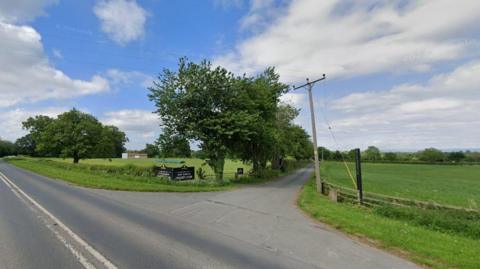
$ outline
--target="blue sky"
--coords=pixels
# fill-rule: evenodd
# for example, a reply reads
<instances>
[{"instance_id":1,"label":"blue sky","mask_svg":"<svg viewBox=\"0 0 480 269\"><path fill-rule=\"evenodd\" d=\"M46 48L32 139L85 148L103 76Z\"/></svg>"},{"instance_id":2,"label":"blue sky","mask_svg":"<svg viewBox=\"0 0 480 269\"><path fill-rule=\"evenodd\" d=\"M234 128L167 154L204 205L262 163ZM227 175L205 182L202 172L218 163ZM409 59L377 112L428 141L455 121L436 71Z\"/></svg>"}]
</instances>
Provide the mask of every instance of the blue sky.
<instances>
[{"instance_id":1,"label":"blue sky","mask_svg":"<svg viewBox=\"0 0 480 269\"><path fill-rule=\"evenodd\" d=\"M480 97L479 2L468 0L455 1L377 0L360 1L342 0L207 0L203 1L129 0L94 0L76 1L54 0L20 0L0 2L0 138L14 140L24 134L20 124L26 117L38 114L55 115L73 107L92 113L104 123L117 125L130 137L129 148L138 149L154 141L161 131L157 117L151 113L155 108L147 97L147 87L163 68L175 68L179 57L186 56L193 60L208 59L237 73L256 74L268 66L276 66L284 82L297 85L309 77L313 79L326 72L328 79L315 87L315 99L320 143L336 150L376 145L385 150L412 150L430 147L446 149L459 148L479 148L480 126ZM310 131L308 107L305 91L288 93L282 100L302 109L297 122Z\"/></svg>"}]
</instances>

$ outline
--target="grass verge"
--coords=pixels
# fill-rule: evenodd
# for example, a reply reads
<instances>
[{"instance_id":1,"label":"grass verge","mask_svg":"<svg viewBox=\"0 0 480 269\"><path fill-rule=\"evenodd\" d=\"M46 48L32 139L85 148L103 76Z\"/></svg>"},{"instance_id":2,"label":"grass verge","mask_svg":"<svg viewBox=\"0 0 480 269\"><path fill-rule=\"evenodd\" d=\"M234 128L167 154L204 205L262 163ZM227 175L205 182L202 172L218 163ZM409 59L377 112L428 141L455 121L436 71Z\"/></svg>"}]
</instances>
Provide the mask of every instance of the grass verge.
<instances>
[{"instance_id":1,"label":"grass verge","mask_svg":"<svg viewBox=\"0 0 480 269\"><path fill-rule=\"evenodd\" d=\"M316 193L314 180L310 180L306 184L299 195L298 204L308 214L317 219L347 233L363 238L368 238L373 241L376 246L395 252L400 253L415 262L435 268L458 268L473 269L480 268L480 240L462 236L458 234L433 230L423 226L418 226L408 220L404 221L399 218L390 218L371 209L363 208L350 204L333 203L326 197Z\"/></svg>"},{"instance_id":2,"label":"grass verge","mask_svg":"<svg viewBox=\"0 0 480 269\"><path fill-rule=\"evenodd\" d=\"M243 176L236 180L228 179L221 183L211 180L176 181L172 181L153 176L152 167L143 167L130 164L122 166L115 166L91 164L73 164L47 159L23 158L11 158L6 160L11 164L29 171L55 179L62 180L80 186L92 188L115 190L147 192L196 192L219 191L232 189L242 185L251 184L258 184L265 183L274 179L292 172L296 169L306 166L309 162L299 162L291 165L288 171L275 171L269 170L261 178L253 177Z\"/></svg>"}]
</instances>

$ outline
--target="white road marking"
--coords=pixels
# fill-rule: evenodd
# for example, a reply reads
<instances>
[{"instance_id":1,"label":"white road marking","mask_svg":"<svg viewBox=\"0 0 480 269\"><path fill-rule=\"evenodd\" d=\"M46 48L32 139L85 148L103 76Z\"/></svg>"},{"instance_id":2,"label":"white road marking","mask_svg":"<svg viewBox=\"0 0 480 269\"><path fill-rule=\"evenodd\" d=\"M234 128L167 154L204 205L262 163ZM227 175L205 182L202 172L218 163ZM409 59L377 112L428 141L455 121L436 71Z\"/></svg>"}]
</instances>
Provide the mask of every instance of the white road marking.
<instances>
[{"instance_id":1,"label":"white road marking","mask_svg":"<svg viewBox=\"0 0 480 269\"><path fill-rule=\"evenodd\" d=\"M46 215L61 228L74 240L80 245L99 262L109 269L118 269L115 265L85 241L81 237L76 234L62 222L51 213L22 190L15 184L6 176L0 172L0 178L14 193L18 197L22 199L21 195L24 197L39 210ZM81 263L84 267L88 269L95 268L82 255L69 244L67 242L62 236L55 231L55 234L60 241L64 244L66 248L72 251L73 255L78 258ZM51 230L53 228L46 226ZM58 237L59 235L63 240Z\"/></svg>"}]
</instances>

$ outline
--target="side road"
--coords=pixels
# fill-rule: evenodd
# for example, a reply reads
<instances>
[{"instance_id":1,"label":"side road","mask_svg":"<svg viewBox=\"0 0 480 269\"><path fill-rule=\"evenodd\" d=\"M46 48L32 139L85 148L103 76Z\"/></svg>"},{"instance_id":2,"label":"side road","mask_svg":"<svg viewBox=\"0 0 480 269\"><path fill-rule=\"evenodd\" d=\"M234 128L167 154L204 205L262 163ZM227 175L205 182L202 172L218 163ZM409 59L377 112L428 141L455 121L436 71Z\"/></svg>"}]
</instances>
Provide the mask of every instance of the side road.
<instances>
[{"instance_id":1,"label":"side road","mask_svg":"<svg viewBox=\"0 0 480 269\"><path fill-rule=\"evenodd\" d=\"M233 191L210 193L137 193L87 189L73 186L30 173L7 164L0 162L0 171L22 190L44 207L84 240L119 268L305 268L419 268L414 264L387 253L354 241L322 225L314 223L297 210L294 199L299 189L312 173L311 168L305 168L278 181L255 187L248 187ZM68 258L71 253L62 249L60 244L45 229L37 228L41 223L32 222L32 228L14 224L29 216L21 217L7 212L22 211L24 215L35 214L24 209L20 210L12 208L26 206L14 201L12 194L9 202L0 204L0 234L8 233L12 238L0 237L0 262L11 265L4 267L28 268L44 255L45 249L51 249L51 256L67 257L57 261L53 259L48 267L53 268L72 267L67 265L74 259ZM27 247L28 240L16 240L26 233L38 233L45 236L32 237L44 247ZM17 251L29 253L20 258L30 260L17 267L13 262L19 259L8 256ZM12 252L10 244L15 240L17 249ZM2 193L7 191L4 186L0 186Z\"/></svg>"}]
</instances>

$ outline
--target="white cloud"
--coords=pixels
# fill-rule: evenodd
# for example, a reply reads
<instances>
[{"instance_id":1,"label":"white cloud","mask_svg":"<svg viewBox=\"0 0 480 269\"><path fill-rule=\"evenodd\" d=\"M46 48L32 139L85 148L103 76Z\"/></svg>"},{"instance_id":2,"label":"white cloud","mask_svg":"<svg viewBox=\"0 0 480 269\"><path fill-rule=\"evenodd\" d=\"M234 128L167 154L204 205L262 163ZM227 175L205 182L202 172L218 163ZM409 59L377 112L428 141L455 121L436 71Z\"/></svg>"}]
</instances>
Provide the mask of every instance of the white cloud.
<instances>
[{"instance_id":1,"label":"white cloud","mask_svg":"<svg viewBox=\"0 0 480 269\"><path fill-rule=\"evenodd\" d=\"M25 130L22 129L22 122L31 117L38 115L43 115L51 117L56 117L57 115L67 111L67 108L57 107L48 107L37 110L21 109L19 108L8 111L4 111L0 112L0 138L8 140L14 142L18 138L26 134Z\"/></svg>"},{"instance_id":2,"label":"white cloud","mask_svg":"<svg viewBox=\"0 0 480 269\"><path fill-rule=\"evenodd\" d=\"M355 93L333 101L329 107L328 114L332 117L331 126L341 142L342 148L365 147L371 144L375 144L385 149L419 149L432 146L445 149L454 148L478 148L478 137L480 137L480 88L480 60L460 66L450 73L434 76L426 84L400 85L384 91L373 91L361 93ZM325 140L328 135L324 127L322 131Z\"/></svg>"},{"instance_id":3,"label":"white cloud","mask_svg":"<svg viewBox=\"0 0 480 269\"><path fill-rule=\"evenodd\" d=\"M150 111L142 110L134 110L126 109L115 111L107 112L101 120L104 124L112 125L116 126L127 134L129 141L127 144L127 148L132 149L140 149L144 148L146 143L153 143L157 138L161 129L159 125L161 122L157 115Z\"/></svg>"},{"instance_id":4,"label":"white cloud","mask_svg":"<svg viewBox=\"0 0 480 269\"><path fill-rule=\"evenodd\" d=\"M27 26L18 26L0 21L0 63L0 107L6 107L22 103L28 103L51 99L62 99L75 97L103 92L109 89L108 81L101 77L96 75L92 77L90 81L76 80L69 77L61 71L52 66L44 53L40 34L31 27Z\"/></svg>"},{"instance_id":5,"label":"white cloud","mask_svg":"<svg viewBox=\"0 0 480 269\"><path fill-rule=\"evenodd\" d=\"M4 1L0 1L0 21L15 23L29 21L40 15L45 15L44 11L44 7L58 2L58 0L6 0Z\"/></svg>"},{"instance_id":6,"label":"white cloud","mask_svg":"<svg viewBox=\"0 0 480 269\"><path fill-rule=\"evenodd\" d=\"M94 7L94 12L101 22L101 29L114 41L122 45L139 39L143 37L145 32L144 28L148 14L135 0L101 0Z\"/></svg>"},{"instance_id":7,"label":"white cloud","mask_svg":"<svg viewBox=\"0 0 480 269\"><path fill-rule=\"evenodd\" d=\"M152 86L154 78L144 73L137 71L125 71L117 69L110 69L106 71L106 75L109 79L112 84L116 85L120 84L129 85L135 84L140 85L145 88Z\"/></svg>"},{"instance_id":8,"label":"white cloud","mask_svg":"<svg viewBox=\"0 0 480 269\"><path fill-rule=\"evenodd\" d=\"M285 81L294 82L307 77L314 77L326 73L330 78L341 77L348 77L365 74L384 72L423 72L431 69L434 64L442 61L457 60L463 57L478 56L479 40L469 38L478 32L480 1L472 0L453 1L449 0L424 1L382 0L353 1L349 0L300 0L292 1L287 5L278 7L279 1L267 1L252 1L251 12L242 20L242 25L253 31L254 35L236 45L236 49L216 58L216 63L241 73L257 72L268 66L276 66Z\"/></svg>"}]
</instances>

